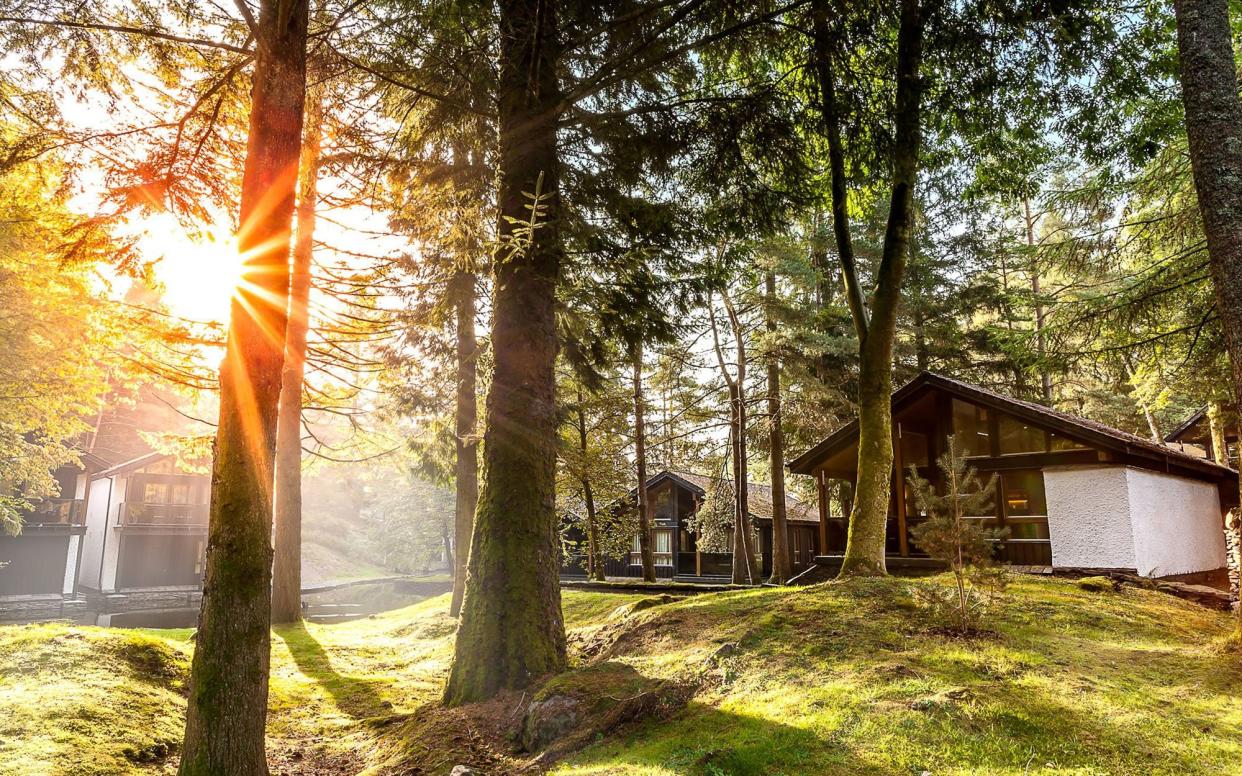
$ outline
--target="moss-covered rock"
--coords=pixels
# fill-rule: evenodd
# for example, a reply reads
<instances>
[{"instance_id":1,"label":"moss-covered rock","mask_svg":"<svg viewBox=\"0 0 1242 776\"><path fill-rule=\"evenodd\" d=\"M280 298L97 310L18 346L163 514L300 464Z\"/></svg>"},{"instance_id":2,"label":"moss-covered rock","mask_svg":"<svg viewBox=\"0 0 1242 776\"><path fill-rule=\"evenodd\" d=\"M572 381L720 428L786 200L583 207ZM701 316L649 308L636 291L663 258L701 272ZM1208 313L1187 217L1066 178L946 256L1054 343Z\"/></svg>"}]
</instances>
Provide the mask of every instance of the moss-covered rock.
<instances>
[{"instance_id":1,"label":"moss-covered rock","mask_svg":"<svg viewBox=\"0 0 1242 776\"><path fill-rule=\"evenodd\" d=\"M1081 578L1076 581L1076 585L1080 589L1091 592L1114 592L1116 588L1113 581L1110 578L1102 576L1091 576Z\"/></svg>"},{"instance_id":2,"label":"moss-covered rock","mask_svg":"<svg viewBox=\"0 0 1242 776\"><path fill-rule=\"evenodd\" d=\"M609 620L622 620L636 613L679 600L678 598L668 594L661 594L640 599L618 607L611 612Z\"/></svg>"}]
</instances>

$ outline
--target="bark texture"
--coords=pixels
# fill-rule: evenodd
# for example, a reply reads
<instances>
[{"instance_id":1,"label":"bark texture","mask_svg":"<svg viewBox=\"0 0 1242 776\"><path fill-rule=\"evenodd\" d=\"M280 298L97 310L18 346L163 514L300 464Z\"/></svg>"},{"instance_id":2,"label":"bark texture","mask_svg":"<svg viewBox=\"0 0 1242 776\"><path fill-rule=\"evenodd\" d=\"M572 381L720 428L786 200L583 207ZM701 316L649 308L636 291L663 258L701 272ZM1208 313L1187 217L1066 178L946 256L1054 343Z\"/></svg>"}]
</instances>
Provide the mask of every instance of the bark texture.
<instances>
[{"instance_id":1,"label":"bark texture","mask_svg":"<svg viewBox=\"0 0 1242 776\"><path fill-rule=\"evenodd\" d=\"M769 355L767 366L770 463L773 512L772 563L771 581L777 584L785 584L792 576L792 560L790 552L786 510L784 468L784 443L782 427L779 360L774 353ZM776 302L776 285L775 274L768 272L765 279L765 289L769 302L769 310ZM769 312L767 327L770 335L775 336L777 324L773 315Z\"/></svg>"},{"instance_id":2,"label":"bark texture","mask_svg":"<svg viewBox=\"0 0 1242 776\"><path fill-rule=\"evenodd\" d=\"M240 207L239 249L246 258L241 286L232 302L226 351L220 374L220 414L215 446L204 589L188 693L185 735L179 772L183 776L266 776L265 742L270 644L272 492L277 413L282 377L289 282L290 235L301 144L305 90L307 7L306 0L264 0L260 4L248 142Z\"/></svg>"},{"instance_id":3,"label":"bark texture","mask_svg":"<svg viewBox=\"0 0 1242 776\"><path fill-rule=\"evenodd\" d=\"M635 458L637 473L637 505L639 521L639 544L643 581L656 582L654 559L651 544L651 529L652 521L650 499L646 484L647 479L644 400L642 373L642 345L636 347L633 359L633 386L635 449Z\"/></svg>"},{"instance_id":4,"label":"bark texture","mask_svg":"<svg viewBox=\"0 0 1242 776\"><path fill-rule=\"evenodd\" d=\"M829 149L834 227L846 296L860 341L858 477L841 576L885 575L885 532L890 499L893 461L891 411L893 338L913 226L913 196L921 145L919 68L921 64L924 22L919 0L902 0L897 45L894 126L890 204L879 265L869 311L863 299L850 240L844 157L840 128L844 118L835 95L834 57L840 42L830 27L827 0L815 0L813 7L814 58Z\"/></svg>"},{"instance_id":5,"label":"bark texture","mask_svg":"<svg viewBox=\"0 0 1242 776\"><path fill-rule=\"evenodd\" d=\"M312 87L307 94L296 221L296 231L289 291L289 314L285 340L285 354L277 429L272 609L272 623L292 623L301 619L301 537L302 507L301 478L301 416L306 354L318 176L320 171L322 106L322 87Z\"/></svg>"},{"instance_id":6,"label":"bark texture","mask_svg":"<svg viewBox=\"0 0 1242 776\"><path fill-rule=\"evenodd\" d=\"M1230 357L1235 401L1242 408L1242 113L1227 0L1175 0L1183 99L1190 155L1199 208L1204 223L1217 308ZM1242 607L1239 607L1237 638L1242 638Z\"/></svg>"},{"instance_id":7,"label":"bark texture","mask_svg":"<svg viewBox=\"0 0 1242 776\"><path fill-rule=\"evenodd\" d=\"M500 155L498 196L500 246L494 264L495 291L492 318L492 343L495 365L487 400L483 482L468 562L467 582L445 701L451 705L486 699L507 688L524 688L541 676L565 669L566 648L559 587L559 546L555 508L556 409L553 369L558 347L555 314L555 290L563 254L560 232L559 163L556 135L559 95L556 74L558 55L557 6L552 0L502 0L499 4L498 114Z\"/></svg>"},{"instance_id":8,"label":"bark texture","mask_svg":"<svg viewBox=\"0 0 1242 776\"><path fill-rule=\"evenodd\" d=\"M468 556L478 499L477 410L477 339L475 327L476 303L476 277L473 272L461 270L456 273L453 282L456 337L455 482L454 552L452 556L454 572L453 587L450 605L450 615L456 618L460 614L466 583Z\"/></svg>"}]
</instances>

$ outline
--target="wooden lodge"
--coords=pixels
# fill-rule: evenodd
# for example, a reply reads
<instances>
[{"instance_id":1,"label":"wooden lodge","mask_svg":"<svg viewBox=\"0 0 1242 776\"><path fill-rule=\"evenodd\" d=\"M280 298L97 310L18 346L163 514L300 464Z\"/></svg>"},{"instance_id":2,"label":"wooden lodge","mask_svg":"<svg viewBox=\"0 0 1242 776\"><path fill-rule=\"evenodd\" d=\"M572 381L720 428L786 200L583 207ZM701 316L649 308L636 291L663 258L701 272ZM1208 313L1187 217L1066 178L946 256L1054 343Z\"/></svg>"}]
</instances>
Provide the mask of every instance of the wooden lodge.
<instances>
[{"instance_id":1,"label":"wooden lodge","mask_svg":"<svg viewBox=\"0 0 1242 776\"><path fill-rule=\"evenodd\" d=\"M707 552L700 549L693 527L692 519L709 492L721 488L732 491L733 481L685 472L665 470L649 478L647 484L652 513L651 543L657 578L694 582L726 582L731 578L732 560L732 534L728 538L728 546L725 552ZM795 573L809 567L818 553L818 520L813 507L787 494L786 507L789 540ZM750 483L748 487L748 511L758 530L761 574L765 578L770 577L772 566L772 497L770 485ZM605 572L608 577L642 578L639 538L636 534L629 553L622 557L605 559ZM585 541L578 536L574 543L580 549L568 557L562 569L563 577L585 576ZM633 508L637 495L635 488L621 504L614 504L611 508Z\"/></svg>"},{"instance_id":2,"label":"wooden lodge","mask_svg":"<svg viewBox=\"0 0 1242 776\"><path fill-rule=\"evenodd\" d=\"M1238 502L1238 472L1198 456L1097 423L926 371L892 394L894 473L887 537L887 554L897 557L923 556L909 532L927 516L920 512L905 480L911 466L936 485L943 480L935 461L946 449L948 435L953 433L980 475L998 474L993 512L970 517L1009 530L997 553L1007 563L1026 566L1123 570L1154 577L1216 573L1225 566L1224 513ZM856 419L789 463L791 472L815 477L819 494L819 543L828 555L839 555L845 548L850 497L856 478L859 433Z\"/></svg>"},{"instance_id":3,"label":"wooden lodge","mask_svg":"<svg viewBox=\"0 0 1242 776\"><path fill-rule=\"evenodd\" d=\"M78 581L83 542L87 484L90 476L107 464L89 453L82 453L82 464L69 464L58 468L53 474L59 488L58 496L33 502L33 508L20 513L21 531L16 537L0 533L0 602L12 605L44 599L70 599L74 597Z\"/></svg>"},{"instance_id":4,"label":"wooden lodge","mask_svg":"<svg viewBox=\"0 0 1242 776\"><path fill-rule=\"evenodd\" d=\"M168 589L198 590L202 584L210 493L210 476L182 469L171 455L151 453L94 474L90 482L85 521L85 546L80 584L85 590L103 594Z\"/></svg>"},{"instance_id":5,"label":"wooden lodge","mask_svg":"<svg viewBox=\"0 0 1242 776\"><path fill-rule=\"evenodd\" d=\"M1215 460L1215 455L1207 407L1203 407L1165 436L1166 443L1188 453ZM1236 462L1238 453L1239 429L1237 424L1229 423L1222 429L1226 447L1227 460ZM1236 409L1230 404L1224 413L1236 417Z\"/></svg>"}]
</instances>

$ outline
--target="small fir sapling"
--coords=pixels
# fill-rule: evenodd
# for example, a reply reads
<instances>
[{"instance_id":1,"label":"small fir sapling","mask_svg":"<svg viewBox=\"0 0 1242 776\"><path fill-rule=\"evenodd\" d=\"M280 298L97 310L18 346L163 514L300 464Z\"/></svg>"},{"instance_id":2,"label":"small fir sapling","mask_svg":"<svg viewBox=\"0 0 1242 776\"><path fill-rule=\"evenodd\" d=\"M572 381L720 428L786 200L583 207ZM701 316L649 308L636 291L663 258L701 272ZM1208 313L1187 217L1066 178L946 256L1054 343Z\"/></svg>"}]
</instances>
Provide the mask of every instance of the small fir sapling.
<instances>
[{"instance_id":1,"label":"small fir sapling","mask_svg":"<svg viewBox=\"0 0 1242 776\"><path fill-rule=\"evenodd\" d=\"M934 558L944 561L954 575L955 588L944 595L929 593L933 607L952 617L961 633L969 633L974 629L975 615L990 600L990 594L1004 589L1004 571L994 558L995 544L1006 537L1008 530L985 527L984 521L972 517L993 514L996 474L983 483L973 468L968 466L954 436L949 435L947 450L936 460L944 482L942 493L929 481L920 476L915 467L911 467L908 482L918 505L929 516L926 521L911 529L911 536L920 548Z\"/></svg>"}]
</instances>

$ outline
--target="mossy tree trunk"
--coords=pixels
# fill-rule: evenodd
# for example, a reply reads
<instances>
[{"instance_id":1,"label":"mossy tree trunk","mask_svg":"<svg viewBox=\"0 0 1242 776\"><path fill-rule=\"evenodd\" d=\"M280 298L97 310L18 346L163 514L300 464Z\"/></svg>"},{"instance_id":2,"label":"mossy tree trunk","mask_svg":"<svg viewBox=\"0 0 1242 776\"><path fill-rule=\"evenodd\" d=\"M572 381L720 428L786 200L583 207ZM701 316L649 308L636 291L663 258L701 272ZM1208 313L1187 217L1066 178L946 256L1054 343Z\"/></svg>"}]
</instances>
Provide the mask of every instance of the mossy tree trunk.
<instances>
[{"instance_id":1,"label":"mossy tree trunk","mask_svg":"<svg viewBox=\"0 0 1242 776\"><path fill-rule=\"evenodd\" d=\"M919 70L922 56L924 21L919 0L901 1L895 72L894 141L891 150L892 174L889 211L875 284L868 306L859 281L850 230L845 155L840 126L847 121L836 95L836 60L844 39L830 25L831 15L828 0L813 0L813 56L829 150L830 191L834 233L846 298L860 343L858 477L848 531L841 576L885 575L885 534L891 490L893 460L891 406L893 340L914 219L913 202L921 143L921 123Z\"/></svg>"},{"instance_id":2,"label":"mossy tree trunk","mask_svg":"<svg viewBox=\"0 0 1242 776\"><path fill-rule=\"evenodd\" d=\"M646 483L647 479L645 427L645 399L643 391L642 368L642 349L641 344L634 347L633 362L633 383L635 458L637 473L637 506L639 522L639 542L642 573L643 580L647 582L656 582L654 559L651 544L652 521L650 499Z\"/></svg>"},{"instance_id":3,"label":"mossy tree trunk","mask_svg":"<svg viewBox=\"0 0 1242 776\"><path fill-rule=\"evenodd\" d=\"M556 132L560 97L557 81L558 42L557 9L554 0L503 0L499 2L499 75L497 100L499 124L499 248L494 265L494 297L491 340L495 365L487 400L483 481L468 561L467 580L453 662L444 695L446 703L457 704L490 698L503 689L527 687L540 676L565 669L566 649L559 586L559 547L555 506L556 417L554 367L558 344L555 317L555 291L563 255L560 232L559 163Z\"/></svg>"},{"instance_id":4,"label":"mossy tree trunk","mask_svg":"<svg viewBox=\"0 0 1242 776\"><path fill-rule=\"evenodd\" d=\"M301 619L301 532L302 514L301 471L302 459L301 434L302 397L305 369L317 192L322 140L322 86L314 86L308 90L305 116L296 220L296 232L289 292L289 315L285 340L285 354L277 429L272 608L272 623L292 623Z\"/></svg>"},{"instance_id":5,"label":"mossy tree trunk","mask_svg":"<svg viewBox=\"0 0 1242 776\"><path fill-rule=\"evenodd\" d=\"M1191 162L1200 213L1203 219L1217 309L1231 361L1235 404L1242 408L1242 102L1239 98L1235 54L1232 43L1228 0L1175 0L1183 100ZM1235 637L1242 641L1242 605Z\"/></svg>"},{"instance_id":6,"label":"mossy tree trunk","mask_svg":"<svg viewBox=\"0 0 1242 776\"><path fill-rule=\"evenodd\" d=\"M792 560L790 552L786 510L784 468L784 445L781 410L780 365L776 352L769 352L767 362L767 398L769 422L770 471L773 509L772 514L772 567L771 582L784 585L793 576ZM769 305L767 324L768 332L774 344L778 328L772 309L776 302L776 281L774 272L767 272L765 279L765 289Z\"/></svg>"},{"instance_id":7,"label":"mossy tree trunk","mask_svg":"<svg viewBox=\"0 0 1242 776\"><path fill-rule=\"evenodd\" d=\"M466 583L468 556L478 499L477 368L477 338L475 328L476 302L476 276L472 271L460 270L454 275L452 292L454 296L456 339L455 474L455 502L453 567L454 571L450 613L454 617L459 616Z\"/></svg>"},{"instance_id":8,"label":"mossy tree trunk","mask_svg":"<svg viewBox=\"0 0 1242 776\"><path fill-rule=\"evenodd\" d=\"M266 776L265 727L267 709L270 639L274 457L287 316L291 224L302 139L308 10L306 0L262 0L255 31L256 49L248 144L242 182L238 242L245 260L241 285L232 302L225 355L220 374L220 410L214 454L204 590L189 684L185 734L179 770L180 776Z\"/></svg>"},{"instance_id":9,"label":"mossy tree trunk","mask_svg":"<svg viewBox=\"0 0 1242 776\"><path fill-rule=\"evenodd\" d=\"M1212 458L1216 463L1226 466L1231 466L1226 439L1224 416L1225 410L1224 405L1219 399L1213 399L1208 404L1206 415L1209 423L1209 431L1212 449Z\"/></svg>"}]
</instances>

